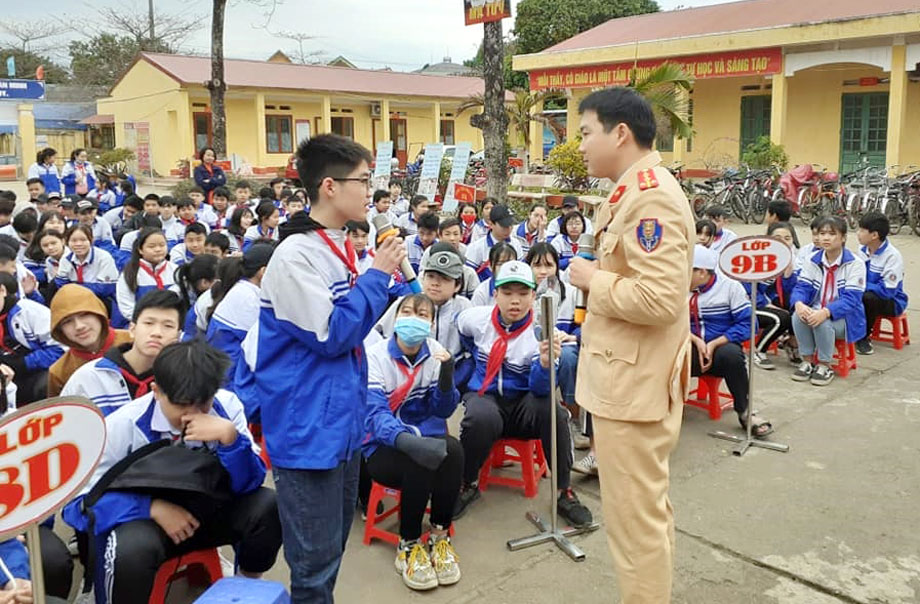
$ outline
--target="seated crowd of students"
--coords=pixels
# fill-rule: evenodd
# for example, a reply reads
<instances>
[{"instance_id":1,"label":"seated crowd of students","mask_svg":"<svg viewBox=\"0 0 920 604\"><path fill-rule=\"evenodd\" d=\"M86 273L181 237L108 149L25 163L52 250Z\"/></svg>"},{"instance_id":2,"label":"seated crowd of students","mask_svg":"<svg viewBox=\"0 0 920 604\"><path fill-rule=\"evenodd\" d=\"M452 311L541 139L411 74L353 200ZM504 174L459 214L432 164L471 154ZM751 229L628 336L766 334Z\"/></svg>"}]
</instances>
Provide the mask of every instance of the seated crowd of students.
<instances>
[{"instance_id":1,"label":"seated crowd of students","mask_svg":"<svg viewBox=\"0 0 920 604\"><path fill-rule=\"evenodd\" d=\"M224 186L190 189L187 198L135 194L131 183L120 183L121 203L112 195L107 213L97 217L105 187L95 196L51 197L29 180L30 201L14 215L15 195L0 191L0 328L2 392L21 406L48 396L71 395L88 397L107 418L108 432L103 461L82 493L63 510L63 520L77 531L80 557L88 569L85 589L94 588L97 602L131 601L125 594L149 591L160 563L185 551L233 543L239 573L255 577L272 567L283 539L274 491L261 487L267 471L249 424L258 426L266 414L253 390L247 340L259 318L264 275L288 219L311 208L304 194L275 181L252 198L250 184L240 180L232 193ZM558 481L557 508L564 521L579 528L592 522L592 514L571 489L570 472L597 474L593 453L574 464L573 448L591 449L591 416L579 411L574 392L581 329L574 321L574 292L566 273L580 235L594 228L568 197L560 216L549 221L549 208L536 202L522 221L490 197L443 217L425 196L402 197L399 183L371 195L367 220L346 223L348 247L354 249L358 275L373 267L376 241L372 218L383 213L403 232L408 259L424 293L412 293L400 272L376 286L387 307L366 340L368 397L359 501L365 512L372 481L402 490L396 568L407 586L421 591L460 580L459 559L449 538L451 524L479 498L478 473L499 438L539 439L547 454L556 438L558 456L548 462ZM757 290L756 364L763 369L776 368L766 352L778 342L796 366L792 379L823 386L831 381L835 339L855 342L861 354L872 354L867 332L878 317L899 315L906 307L901 256L889 240L885 215L872 213L861 219L857 252L846 249L846 222L830 216L812 222L813 242L799 248L785 201L770 204L768 233L796 249L796 264ZM725 227L726 212L714 206L698 224L689 299L694 374L724 377L743 428L749 403L743 345L750 335L751 292L718 271L718 252L736 236ZM150 460L160 459L153 444L163 440L213 452L217 467L201 474L214 481L201 491L224 495L221 506L175 497L168 481L192 459L185 458L142 492L116 488L125 458L150 449ZM554 337L539 339L537 289L557 297ZM549 346L555 348L561 404L549 409ZM459 439L449 434L446 421L464 404ZM752 416L752 432L759 438L773 431L770 421ZM50 577L67 576L62 562L52 555ZM68 583L48 581L48 593L69 592ZM428 541L422 542L423 520L430 502Z\"/></svg>"},{"instance_id":2,"label":"seated crowd of students","mask_svg":"<svg viewBox=\"0 0 920 604\"><path fill-rule=\"evenodd\" d=\"M828 385L835 377L834 367L838 341L853 344L858 354L868 355L874 352L869 336L879 317L898 317L907 309L908 298L904 286L904 260L889 238L890 222L882 212L870 212L861 218L856 236L858 247L847 248L847 222L838 216L818 216L810 223L812 241L804 245L799 244L796 232L789 222L792 212L791 204L783 200L770 202L767 214L767 234L787 244L794 252L794 262L777 278L759 284L757 292L757 319L759 334L756 340L754 362L761 369L772 370L777 368L767 353L775 345L784 348L790 362L796 367L790 379L818 386ZM727 212L721 207L708 207L696 226L698 240L693 283L690 301L695 343L700 353L699 360L703 372L724 378L740 414L746 408L747 377L740 346L750 339L751 289L728 280L717 269L717 253L737 236L725 227ZM757 422L754 433L764 435L773 429L768 422ZM727 346L731 352L732 362L728 363L729 352L723 352Z\"/></svg>"}]
</instances>

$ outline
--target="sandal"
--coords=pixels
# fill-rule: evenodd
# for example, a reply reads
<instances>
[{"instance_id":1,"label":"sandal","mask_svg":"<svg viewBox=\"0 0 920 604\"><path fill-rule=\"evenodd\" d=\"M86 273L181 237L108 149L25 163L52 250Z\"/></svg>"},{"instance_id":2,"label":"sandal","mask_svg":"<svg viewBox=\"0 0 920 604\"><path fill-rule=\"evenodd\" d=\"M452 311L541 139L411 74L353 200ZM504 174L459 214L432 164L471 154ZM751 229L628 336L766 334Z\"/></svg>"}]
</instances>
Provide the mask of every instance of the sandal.
<instances>
[{"instance_id":1,"label":"sandal","mask_svg":"<svg viewBox=\"0 0 920 604\"><path fill-rule=\"evenodd\" d=\"M762 438L772 433L774 430L772 423L767 420L761 420L756 414L752 414L752 424L751 435L756 438ZM747 428L743 418L739 416L739 423L746 432Z\"/></svg>"}]
</instances>

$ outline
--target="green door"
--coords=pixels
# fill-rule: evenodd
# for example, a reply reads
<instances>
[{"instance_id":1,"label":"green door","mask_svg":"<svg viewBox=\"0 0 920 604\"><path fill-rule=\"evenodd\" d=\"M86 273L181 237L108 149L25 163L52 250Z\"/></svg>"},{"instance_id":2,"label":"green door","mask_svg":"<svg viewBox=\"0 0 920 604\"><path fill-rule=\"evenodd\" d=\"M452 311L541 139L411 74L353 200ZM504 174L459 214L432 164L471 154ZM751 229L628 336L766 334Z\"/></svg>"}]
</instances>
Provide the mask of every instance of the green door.
<instances>
[{"instance_id":1,"label":"green door","mask_svg":"<svg viewBox=\"0 0 920 604\"><path fill-rule=\"evenodd\" d=\"M740 149L742 156L747 146L754 143L762 136L770 136L771 106L771 96L766 96L747 96L741 97L741 110Z\"/></svg>"},{"instance_id":2,"label":"green door","mask_svg":"<svg viewBox=\"0 0 920 604\"><path fill-rule=\"evenodd\" d=\"M841 173L851 172L866 164L878 167L885 167L887 135L888 101L888 93L864 93L862 94L843 94L842 101L841 153L840 159Z\"/></svg>"}]
</instances>

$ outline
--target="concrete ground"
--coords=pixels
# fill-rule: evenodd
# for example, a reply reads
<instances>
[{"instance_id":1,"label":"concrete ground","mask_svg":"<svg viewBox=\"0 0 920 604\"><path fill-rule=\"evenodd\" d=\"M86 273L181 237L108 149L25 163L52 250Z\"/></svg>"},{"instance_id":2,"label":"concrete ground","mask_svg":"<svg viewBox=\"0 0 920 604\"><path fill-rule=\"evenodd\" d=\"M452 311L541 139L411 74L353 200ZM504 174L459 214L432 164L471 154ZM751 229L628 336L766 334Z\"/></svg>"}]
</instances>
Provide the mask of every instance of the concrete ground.
<instances>
[{"instance_id":1,"label":"concrete ground","mask_svg":"<svg viewBox=\"0 0 920 604\"><path fill-rule=\"evenodd\" d=\"M920 340L898 352L888 344L877 344L875 356L858 358L858 370L822 389L790 381L792 369L782 357L775 372L755 371L755 407L777 427L770 439L791 445L787 454L753 448L742 458L731 455L731 443L710 438L706 432L717 429L742 433L731 411L713 423L703 411L687 407L680 442L671 458L672 476L671 497L676 513L677 540L673 602L692 604L833 604L920 603L920 542L916 534L920 496L920 381ZM361 543L363 523L356 517L335 592L339 602L388 604L397 602L462 603L608 603L618 601L617 587L604 530L573 539L587 553L586 561L576 564L550 544L509 553L505 541L535 532L523 515L529 510L549 511L546 496L549 482L544 479L538 499L527 500L516 490L492 486L456 526L455 545L461 559L463 579L455 586L418 594L407 589L393 569L394 548L378 541L367 547ZM909 314L916 338L920 336L920 239L906 230L891 239L904 254L911 302ZM601 521L597 479L574 475L573 487ZM289 572L282 557L266 577L288 584ZM763 233L763 226L732 225L739 234ZM810 233L797 222L800 241L809 241ZM172 593L171 602L191 602L178 591ZM856 247L855 234L849 235L849 247Z\"/></svg>"}]
</instances>

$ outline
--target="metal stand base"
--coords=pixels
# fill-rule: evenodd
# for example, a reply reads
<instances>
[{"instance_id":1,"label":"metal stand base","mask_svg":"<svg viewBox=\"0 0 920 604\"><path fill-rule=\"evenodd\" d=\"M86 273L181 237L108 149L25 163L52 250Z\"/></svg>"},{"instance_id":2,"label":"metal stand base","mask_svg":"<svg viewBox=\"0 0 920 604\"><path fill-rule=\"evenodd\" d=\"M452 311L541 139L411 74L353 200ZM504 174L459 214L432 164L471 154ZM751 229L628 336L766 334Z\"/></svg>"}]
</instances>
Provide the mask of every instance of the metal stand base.
<instances>
[{"instance_id":1,"label":"metal stand base","mask_svg":"<svg viewBox=\"0 0 920 604\"><path fill-rule=\"evenodd\" d=\"M708 433L711 437L738 443L740 445L734 449L732 453L736 456L743 456L746 451L752 446L785 453L789 451L789 446L772 442L741 437L720 431L717 431Z\"/></svg>"},{"instance_id":2,"label":"metal stand base","mask_svg":"<svg viewBox=\"0 0 920 604\"><path fill-rule=\"evenodd\" d=\"M553 532L551 528L534 512L526 512L526 518L538 528L540 532L530 536L509 540L506 545L511 552L552 541L574 561L579 562L585 560L585 553L578 547L566 538L568 537L587 533L598 529L600 525L596 522L584 527L578 528L574 527Z\"/></svg>"}]
</instances>

